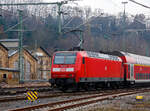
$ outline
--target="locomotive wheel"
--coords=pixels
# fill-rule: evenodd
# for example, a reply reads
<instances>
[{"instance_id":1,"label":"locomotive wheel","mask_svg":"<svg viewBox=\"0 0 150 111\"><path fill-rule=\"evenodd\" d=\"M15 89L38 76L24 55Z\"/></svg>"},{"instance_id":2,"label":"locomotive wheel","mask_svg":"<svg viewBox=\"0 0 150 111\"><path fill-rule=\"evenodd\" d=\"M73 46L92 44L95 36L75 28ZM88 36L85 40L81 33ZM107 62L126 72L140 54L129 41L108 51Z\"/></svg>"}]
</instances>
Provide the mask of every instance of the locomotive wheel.
<instances>
[{"instance_id":1,"label":"locomotive wheel","mask_svg":"<svg viewBox=\"0 0 150 111\"><path fill-rule=\"evenodd\" d=\"M61 91L66 92L68 90L67 86L62 86L60 89Z\"/></svg>"},{"instance_id":2,"label":"locomotive wheel","mask_svg":"<svg viewBox=\"0 0 150 111\"><path fill-rule=\"evenodd\" d=\"M111 85L108 81L107 86L109 89L111 86Z\"/></svg>"},{"instance_id":3,"label":"locomotive wheel","mask_svg":"<svg viewBox=\"0 0 150 111\"><path fill-rule=\"evenodd\" d=\"M84 87L82 88L86 91L90 90L86 87Z\"/></svg>"},{"instance_id":4,"label":"locomotive wheel","mask_svg":"<svg viewBox=\"0 0 150 111\"><path fill-rule=\"evenodd\" d=\"M97 84L94 84L94 89L96 90L100 89L99 88Z\"/></svg>"},{"instance_id":5,"label":"locomotive wheel","mask_svg":"<svg viewBox=\"0 0 150 111\"><path fill-rule=\"evenodd\" d=\"M84 84L83 87L83 88L85 91L89 91L90 90L88 84Z\"/></svg>"}]
</instances>

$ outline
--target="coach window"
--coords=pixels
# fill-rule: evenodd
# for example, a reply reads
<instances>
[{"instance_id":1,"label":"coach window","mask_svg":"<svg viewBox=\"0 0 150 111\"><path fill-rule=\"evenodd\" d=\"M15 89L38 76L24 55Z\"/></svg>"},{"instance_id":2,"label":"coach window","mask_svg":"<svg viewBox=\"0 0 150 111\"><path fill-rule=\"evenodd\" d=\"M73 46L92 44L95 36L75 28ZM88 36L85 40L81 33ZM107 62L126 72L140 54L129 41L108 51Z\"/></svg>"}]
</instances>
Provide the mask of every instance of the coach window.
<instances>
[{"instance_id":1,"label":"coach window","mask_svg":"<svg viewBox=\"0 0 150 111\"><path fill-rule=\"evenodd\" d=\"M138 79L140 79L140 73L138 73Z\"/></svg>"},{"instance_id":2,"label":"coach window","mask_svg":"<svg viewBox=\"0 0 150 111\"><path fill-rule=\"evenodd\" d=\"M146 79L148 79L148 74L146 74Z\"/></svg>"},{"instance_id":3,"label":"coach window","mask_svg":"<svg viewBox=\"0 0 150 111\"><path fill-rule=\"evenodd\" d=\"M140 75L142 76L141 79L144 79L144 75L142 74Z\"/></svg>"},{"instance_id":4,"label":"coach window","mask_svg":"<svg viewBox=\"0 0 150 111\"><path fill-rule=\"evenodd\" d=\"M141 73L141 79L145 78L144 77L143 73L142 75Z\"/></svg>"},{"instance_id":5,"label":"coach window","mask_svg":"<svg viewBox=\"0 0 150 111\"><path fill-rule=\"evenodd\" d=\"M139 80L140 78L140 73L139 75Z\"/></svg>"},{"instance_id":6,"label":"coach window","mask_svg":"<svg viewBox=\"0 0 150 111\"><path fill-rule=\"evenodd\" d=\"M143 78L141 79L145 79L145 76L142 72Z\"/></svg>"},{"instance_id":7,"label":"coach window","mask_svg":"<svg viewBox=\"0 0 150 111\"><path fill-rule=\"evenodd\" d=\"M84 65L85 63L85 57L83 57L82 62Z\"/></svg>"},{"instance_id":8,"label":"coach window","mask_svg":"<svg viewBox=\"0 0 150 111\"><path fill-rule=\"evenodd\" d=\"M146 79L148 79L148 74L146 72Z\"/></svg>"},{"instance_id":9,"label":"coach window","mask_svg":"<svg viewBox=\"0 0 150 111\"><path fill-rule=\"evenodd\" d=\"M143 74L141 74L141 79L143 79Z\"/></svg>"},{"instance_id":10,"label":"coach window","mask_svg":"<svg viewBox=\"0 0 150 111\"><path fill-rule=\"evenodd\" d=\"M148 74L146 74L147 80L148 78Z\"/></svg>"}]
</instances>

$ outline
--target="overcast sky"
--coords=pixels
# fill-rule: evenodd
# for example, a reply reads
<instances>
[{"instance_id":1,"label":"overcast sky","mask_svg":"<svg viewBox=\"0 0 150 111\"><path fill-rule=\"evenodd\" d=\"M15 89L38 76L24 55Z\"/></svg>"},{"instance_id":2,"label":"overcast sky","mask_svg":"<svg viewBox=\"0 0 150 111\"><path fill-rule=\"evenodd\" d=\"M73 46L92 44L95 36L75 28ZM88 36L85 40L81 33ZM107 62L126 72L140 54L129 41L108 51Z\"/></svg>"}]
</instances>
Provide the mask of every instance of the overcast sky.
<instances>
[{"instance_id":1,"label":"overcast sky","mask_svg":"<svg viewBox=\"0 0 150 111\"><path fill-rule=\"evenodd\" d=\"M123 4L120 2L126 1L129 3L126 6L126 11L131 14L143 13L147 15L150 15L150 9L147 9L143 7L133 3L127 0L83 0L79 2L76 2L80 5L78 6L90 6L92 9L99 8L104 10L102 11L113 14L117 14L119 12L123 11ZM148 6L150 6L150 0L134 0L136 1L144 4ZM45 1L52 2L59 1L63 1L61 0L46 0Z\"/></svg>"}]
</instances>

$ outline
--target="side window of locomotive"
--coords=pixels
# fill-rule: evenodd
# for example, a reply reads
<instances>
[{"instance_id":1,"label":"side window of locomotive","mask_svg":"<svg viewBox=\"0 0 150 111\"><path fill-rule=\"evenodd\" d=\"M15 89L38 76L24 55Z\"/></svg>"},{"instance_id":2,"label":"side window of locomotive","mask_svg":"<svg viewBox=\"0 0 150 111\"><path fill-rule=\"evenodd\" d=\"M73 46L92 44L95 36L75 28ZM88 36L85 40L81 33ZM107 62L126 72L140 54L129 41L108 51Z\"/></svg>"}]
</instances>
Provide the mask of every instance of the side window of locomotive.
<instances>
[{"instance_id":1,"label":"side window of locomotive","mask_svg":"<svg viewBox=\"0 0 150 111\"><path fill-rule=\"evenodd\" d=\"M82 62L84 65L85 63L85 57L83 57Z\"/></svg>"}]
</instances>

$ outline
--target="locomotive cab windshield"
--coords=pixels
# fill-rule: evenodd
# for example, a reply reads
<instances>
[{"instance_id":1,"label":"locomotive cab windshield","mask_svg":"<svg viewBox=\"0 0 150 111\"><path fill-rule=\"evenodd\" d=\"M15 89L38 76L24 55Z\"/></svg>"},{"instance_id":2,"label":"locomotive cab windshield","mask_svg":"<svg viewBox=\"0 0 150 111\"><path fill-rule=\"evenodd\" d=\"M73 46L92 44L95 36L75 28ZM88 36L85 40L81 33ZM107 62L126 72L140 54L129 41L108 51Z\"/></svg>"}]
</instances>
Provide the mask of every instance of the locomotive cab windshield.
<instances>
[{"instance_id":1,"label":"locomotive cab windshield","mask_svg":"<svg viewBox=\"0 0 150 111\"><path fill-rule=\"evenodd\" d=\"M75 64L76 57L76 53L71 53L66 52L62 53L56 53L54 60L54 64Z\"/></svg>"}]
</instances>

